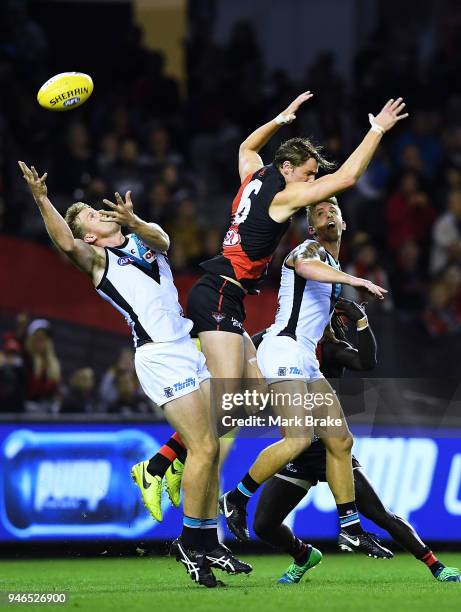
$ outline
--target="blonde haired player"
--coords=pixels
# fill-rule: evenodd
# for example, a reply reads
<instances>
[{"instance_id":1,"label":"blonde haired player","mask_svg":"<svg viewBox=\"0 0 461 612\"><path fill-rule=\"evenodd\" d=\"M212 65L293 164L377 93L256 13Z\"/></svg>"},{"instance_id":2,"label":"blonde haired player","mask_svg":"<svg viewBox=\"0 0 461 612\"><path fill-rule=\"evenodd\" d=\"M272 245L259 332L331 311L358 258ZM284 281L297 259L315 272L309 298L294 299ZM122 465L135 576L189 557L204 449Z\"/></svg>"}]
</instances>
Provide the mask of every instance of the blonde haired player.
<instances>
[{"instance_id":1,"label":"blonde haired player","mask_svg":"<svg viewBox=\"0 0 461 612\"><path fill-rule=\"evenodd\" d=\"M54 207L47 195L46 173L40 178L35 169L20 161L19 166L43 217L48 234L57 247L83 272L89 276L98 293L124 315L132 330L135 347L135 369L144 391L157 404L163 407L166 419L180 434L189 452L183 476L184 504L184 524L181 536L174 541L172 547L178 561L183 562L190 577L196 582L207 587L215 587L219 584L210 567L217 567L231 573L248 573L253 568L233 557L229 550L219 543L217 535L218 467L218 441L210 420L209 375L204 356L197 349L189 334L193 323L183 316L166 253L170 243L169 238L159 225L143 221L134 214L130 191L123 199L116 193L116 203L103 200L110 210L98 210L80 201L69 208L64 219ZM162 484L144 472L142 476L145 487L157 487ZM132 232L124 237L121 227L126 227Z\"/></svg>"}]
</instances>

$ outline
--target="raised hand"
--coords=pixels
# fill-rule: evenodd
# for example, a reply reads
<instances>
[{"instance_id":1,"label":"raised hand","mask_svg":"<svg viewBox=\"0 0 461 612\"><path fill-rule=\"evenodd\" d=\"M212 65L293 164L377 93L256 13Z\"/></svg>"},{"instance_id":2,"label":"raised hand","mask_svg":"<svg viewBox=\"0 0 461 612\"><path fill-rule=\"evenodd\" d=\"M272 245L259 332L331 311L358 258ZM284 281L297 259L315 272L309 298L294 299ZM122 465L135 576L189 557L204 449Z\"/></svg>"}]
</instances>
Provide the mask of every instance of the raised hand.
<instances>
[{"instance_id":1,"label":"raised hand","mask_svg":"<svg viewBox=\"0 0 461 612\"><path fill-rule=\"evenodd\" d=\"M359 289L363 289L371 296L377 299L382 300L388 292L387 290L377 285L366 279L354 277L351 285Z\"/></svg>"},{"instance_id":2,"label":"raised hand","mask_svg":"<svg viewBox=\"0 0 461 612\"><path fill-rule=\"evenodd\" d=\"M125 202L117 191L115 194L116 204L106 199L103 200L104 204L112 210L101 210L100 212L101 220L107 222L115 222L122 226L130 227L136 218L133 212L133 204L131 198L131 191L127 191L125 197Z\"/></svg>"},{"instance_id":3,"label":"raised hand","mask_svg":"<svg viewBox=\"0 0 461 612\"><path fill-rule=\"evenodd\" d=\"M46 183L47 173L45 172L40 178L34 166L28 167L23 161L18 161L18 164L29 187L35 200L38 200L47 196L47 188Z\"/></svg>"},{"instance_id":4,"label":"raised hand","mask_svg":"<svg viewBox=\"0 0 461 612\"><path fill-rule=\"evenodd\" d=\"M391 129L399 121L408 117L408 113L402 113L406 105L401 97L395 100L391 99L389 100L377 116L373 118L373 122L383 129L385 132Z\"/></svg>"},{"instance_id":5,"label":"raised hand","mask_svg":"<svg viewBox=\"0 0 461 612\"><path fill-rule=\"evenodd\" d=\"M313 95L310 91L306 91L301 94L292 102L289 105L276 119L277 122L281 124L288 124L296 119L296 113L301 105L305 102L313 97Z\"/></svg>"}]
</instances>

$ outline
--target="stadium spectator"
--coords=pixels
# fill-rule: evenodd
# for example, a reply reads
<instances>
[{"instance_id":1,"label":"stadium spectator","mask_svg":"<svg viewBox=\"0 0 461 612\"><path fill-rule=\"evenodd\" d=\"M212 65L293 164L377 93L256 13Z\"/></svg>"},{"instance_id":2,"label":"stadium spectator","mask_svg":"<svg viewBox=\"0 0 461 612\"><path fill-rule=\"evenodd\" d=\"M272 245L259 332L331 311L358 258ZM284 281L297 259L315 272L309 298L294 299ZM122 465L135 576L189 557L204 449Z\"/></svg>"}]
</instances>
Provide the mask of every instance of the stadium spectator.
<instances>
[{"instance_id":1,"label":"stadium spectator","mask_svg":"<svg viewBox=\"0 0 461 612\"><path fill-rule=\"evenodd\" d=\"M93 413L97 411L97 402L94 370L90 367L83 367L78 369L71 375L68 388L61 403L60 409L60 413Z\"/></svg>"},{"instance_id":2,"label":"stadium spectator","mask_svg":"<svg viewBox=\"0 0 461 612\"><path fill-rule=\"evenodd\" d=\"M391 250L396 249L407 240L412 239L420 243L426 242L436 215L427 193L422 189L420 177L413 172L407 171L401 176L397 190L388 200L386 206L386 215L388 230L388 245Z\"/></svg>"},{"instance_id":3,"label":"stadium spectator","mask_svg":"<svg viewBox=\"0 0 461 612\"><path fill-rule=\"evenodd\" d=\"M21 344L13 337L6 335L0 355L0 412L21 412L24 408L25 383L24 362Z\"/></svg>"},{"instance_id":4,"label":"stadium spectator","mask_svg":"<svg viewBox=\"0 0 461 612\"><path fill-rule=\"evenodd\" d=\"M447 210L443 215L438 218L433 227L431 259L430 264L430 272L435 275L446 269L451 262L461 266L461 189L450 192L447 199Z\"/></svg>"},{"instance_id":5,"label":"stadium spectator","mask_svg":"<svg viewBox=\"0 0 461 612\"><path fill-rule=\"evenodd\" d=\"M188 262L193 265L198 264L201 259L202 253L202 231L197 219L198 214L195 202L189 198L184 198L179 204L175 212L175 216L167 222L165 227L170 237L173 244L181 246Z\"/></svg>"},{"instance_id":6,"label":"stadium spectator","mask_svg":"<svg viewBox=\"0 0 461 612\"><path fill-rule=\"evenodd\" d=\"M149 166L156 172L159 173L165 164L172 164L177 166L181 166L183 162L182 156L173 149L171 142L171 136L169 132L165 127L158 126L151 129L148 135L147 149Z\"/></svg>"},{"instance_id":7,"label":"stadium spectator","mask_svg":"<svg viewBox=\"0 0 461 612\"><path fill-rule=\"evenodd\" d=\"M147 217L163 226L165 225L173 210L173 202L169 188L164 181L158 180L152 184L147 197Z\"/></svg>"},{"instance_id":8,"label":"stadium spectator","mask_svg":"<svg viewBox=\"0 0 461 612\"><path fill-rule=\"evenodd\" d=\"M128 348L121 349L121 351L115 363L106 371L101 380L98 391L102 406L102 408L106 408L116 400L118 393L116 386L116 380L119 375L127 372L133 375L135 371L134 364L133 351Z\"/></svg>"},{"instance_id":9,"label":"stadium spectator","mask_svg":"<svg viewBox=\"0 0 461 612\"><path fill-rule=\"evenodd\" d=\"M108 412L120 414L124 416L141 415L157 416L159 420L163 420L161 410L155 412L149 399L141 392L139 383L134 373L126 371L127 372L120 372L116 377L114 381L114 385L116 392L116 396L114 400L108 407Z\"/></svg>"},{"instance_id":10,"label":"stadium spectator","mask_svg":"<svg viewBox=\"0 0 461 612\"><path fill-rule=\"evenodd\" d=\"M406 240L399 248L395 260L391 276L391 295L396 307L406 311L419 312L423 309L426 301L427 285L427 275L423 272L421 260L421 251L417 243L413 240Z\"/></svg>"},{"instance_id":11,"label":"stadium spectator","mask_svg":"<svg viewBox=\"0 0 461 612\"><path fill-rule=\"evenodd\" d=\"M135 203L143 197L146 185L146 177L144 172L140 165L139 156L139 149L136 140L129 138L124 140L120 143L119 152L117 160L107 165L103 175L112 192L116 191L122 194L126 194L126 191L131 190L133 195L133 199Z\"/></svg>"},{"instance_id":12,"label":"stadium spectator","mask_svg":"<svg viewBox=\"0 0 461 612\"><path fill-rule=\"evenodd\" d=\"M70 196L74 194L75 190L79 188L84 189L96 173L95 165L92 154L91 139L90 133L86 125L81 122L75 122L70 125L67 132L65 147L57 159L54 179L56 190L61 194Z\"/></svg>"},{"instance_id":13,"label":"stadium spectator","mask_svg":"<svg viewBox=\"0 0 461 612\"><path fill-rule=\"evenodd\" d=\"M443 279L432 282L429 292L429 302L423 315L423 319L426 329L431 336L441 336L457 332L461 330L461 317L459 312L457 312L453 298L453 291L450 283Z\"/></svg>"},{"instance_id":14,"label":"stadium spectator","mask_svg":"<svg viewBox=\"0 0 461 612\"><path fill-rule=\"evenodd\" d=\"M353 261L345 268L347 273L358 277L367 279L385 289L389 289L389 282L387 273L378 261L378 253L375 247L370 243L366 241L358 246ZM391 310L393 306L392 296L387 295L385 300L379 301L370 301L366 291L362 291L350 286L344 286L342 294L345 298L359 303L364 302L370 302L367 308L367 312L377 309Z\"/></svg>"},{"instance_id":15,"label":"stadium spectator","mask_svg":"<svg viewBox=\"0 0 461 612\"><path fill-rule=\"evenodd\" d=\"M28 326L25 344L26 400L26 409L32 411L56 411L58 407L58 395L61 378L61 366L55 352L54 345L51 335L52 331L49 321L42 319L35 319Z\"/></svg>"}]
</instances>

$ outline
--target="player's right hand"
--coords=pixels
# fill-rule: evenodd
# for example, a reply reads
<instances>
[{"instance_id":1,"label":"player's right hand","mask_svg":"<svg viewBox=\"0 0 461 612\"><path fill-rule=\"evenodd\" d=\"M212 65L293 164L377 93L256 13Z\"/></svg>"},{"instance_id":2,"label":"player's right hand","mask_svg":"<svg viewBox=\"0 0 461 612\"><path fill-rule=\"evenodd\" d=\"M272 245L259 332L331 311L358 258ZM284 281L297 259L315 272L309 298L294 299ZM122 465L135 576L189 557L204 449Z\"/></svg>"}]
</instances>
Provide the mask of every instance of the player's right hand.
<instances>
[{"instance_id":1,"label":"player's right hand","mask_svg":"<svg viewBox=\"0 0 461 612\"><path fill-rule=\"evenodd\" d=\"M391 99L387 102L381 111L374 119L374 123L378 124L385 132L391 129L399 121L408 117L408 113L402 113L406 105L401 97L395 100Z\"/></svg>"},{"instance_id":2,"label":"player's right hand","mask_svg":"<svg viewBox=\"0 0 461 612\"><path fill-rule=\"evenodd\" d=\"M280 113L279 117L283 118L283 123L290 123L296 119L296 113L300 106L305 102L313 97L313 95L310 91L306 91L301 94L281 113Z\"/></svg>"},{"instance_id":3,"label":"player's right hand","mask_svg":"<svg viewBox=\"0 0 461 612\"><path fill-rule=\"evenodd\" d=\"M28 167L23 161L18 161L19 166L23 174L23 177L26 181L33 195L36 200L47 196L47 188L46 183L47 173L45 172L42 177L39 177L37 172L34 166Z\"/></svg>"},{"instance_id":4,"label":"player's right hand","mask_svg":"<svg viewBox=\"0 0 461 612\"><path fill-rule=\"evenodd\" d=\"M387 290L377 285L366 279L359 278L355 278L351 285L359 289L363 289L370 295L378 299L382 300L388 292Z\"/></svg>"}]
</instances>

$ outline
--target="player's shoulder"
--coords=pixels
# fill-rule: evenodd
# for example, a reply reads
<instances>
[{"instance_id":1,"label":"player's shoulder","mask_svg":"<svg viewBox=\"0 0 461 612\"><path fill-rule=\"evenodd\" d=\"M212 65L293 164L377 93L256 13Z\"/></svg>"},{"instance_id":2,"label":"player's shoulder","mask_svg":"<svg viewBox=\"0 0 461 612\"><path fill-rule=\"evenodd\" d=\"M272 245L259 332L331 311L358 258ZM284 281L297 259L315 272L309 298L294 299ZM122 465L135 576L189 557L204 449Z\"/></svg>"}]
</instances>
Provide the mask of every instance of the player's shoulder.
<instances>
[{"instance_id":1,"label":"player's shoulder","mask_svg":"<svg viewBox=\"0 0 461 612\"><path fill-rule=\"evenodd\" d=\"M324 259L325 255L325 249L317 240L313 239L306 239L306 240L293 249L290 254L290 257L295 261L299 259L317 259L319 258Z\"/></svg>"}]
</instances>

